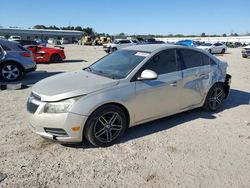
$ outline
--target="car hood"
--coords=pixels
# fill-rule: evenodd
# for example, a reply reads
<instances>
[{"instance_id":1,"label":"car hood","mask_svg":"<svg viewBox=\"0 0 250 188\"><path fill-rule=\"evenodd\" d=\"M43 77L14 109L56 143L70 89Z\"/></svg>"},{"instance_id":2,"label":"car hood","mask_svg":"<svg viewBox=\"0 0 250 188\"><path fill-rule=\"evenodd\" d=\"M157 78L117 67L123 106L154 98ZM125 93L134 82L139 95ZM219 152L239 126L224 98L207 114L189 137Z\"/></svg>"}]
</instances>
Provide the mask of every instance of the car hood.
<instances>
[{"instance_id":1,"label":"car hood","mask_svg":"<svg viewBox=\"0 0 250 188\"><path fill-rule=\"evenodd\" d=\"M94 74L83 70L78 70L80 71L77 71L66 73L59 74L42 80L35 84L32 89L32 92L37 95L40 96L42 101L59 101L68 98L77 97L75 96L85 95L93 92L111 87L117 85L119 82L119 80L115 80Z\"/></svg>"}]
</instances>

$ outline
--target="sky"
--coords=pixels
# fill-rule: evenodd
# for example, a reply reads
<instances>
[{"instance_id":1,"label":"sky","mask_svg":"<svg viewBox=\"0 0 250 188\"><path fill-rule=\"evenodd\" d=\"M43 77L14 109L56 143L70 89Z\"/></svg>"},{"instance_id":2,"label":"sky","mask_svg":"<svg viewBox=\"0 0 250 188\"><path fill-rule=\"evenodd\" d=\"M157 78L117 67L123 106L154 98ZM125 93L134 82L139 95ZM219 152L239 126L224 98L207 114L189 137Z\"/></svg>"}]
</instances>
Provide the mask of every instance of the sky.
<instances>
[{"instance_id":1,"label":"sky","mask_svg":"<svg viewBox=\"0 0 250 188\"><path fill-rule=\"evenodd\" d=\"M236 33L241 34L250 33L250 23L249 19L250 7L250 0L104 0L90 0L86 1L82 0L44 0L40 1L34 0L0 0L0 26L7 27L14 26L24 28L31 28L37 24L46 26L55 25L59 27L70 26L92 27L96 32L101 33L117 34L123 32L130 35L135 34L157 34L161 35L176 34L196 34L200 35L203 31L207 34L225 34Z\"/></svg>"}]
</instances>

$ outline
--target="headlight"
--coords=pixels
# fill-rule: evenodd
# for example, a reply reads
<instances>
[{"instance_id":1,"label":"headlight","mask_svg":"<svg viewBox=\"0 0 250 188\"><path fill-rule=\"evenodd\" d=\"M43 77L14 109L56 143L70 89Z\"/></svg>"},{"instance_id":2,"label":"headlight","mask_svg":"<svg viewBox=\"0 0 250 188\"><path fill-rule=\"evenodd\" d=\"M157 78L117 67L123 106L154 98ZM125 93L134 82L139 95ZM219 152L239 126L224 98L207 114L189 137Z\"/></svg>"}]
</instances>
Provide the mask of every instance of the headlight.
<instances>
[{"instance_id":1,"label":"headlight","mask_svg":"<svg viewBox=\"0 0 250 188\"><path fill-rule=\"evenodd\" d=\"M78 98L74 99L69 99L57 102L55 102L47 103L44 108L44 112L47 113L66 113L68 110Z\"/></svg>"}]
</instances>

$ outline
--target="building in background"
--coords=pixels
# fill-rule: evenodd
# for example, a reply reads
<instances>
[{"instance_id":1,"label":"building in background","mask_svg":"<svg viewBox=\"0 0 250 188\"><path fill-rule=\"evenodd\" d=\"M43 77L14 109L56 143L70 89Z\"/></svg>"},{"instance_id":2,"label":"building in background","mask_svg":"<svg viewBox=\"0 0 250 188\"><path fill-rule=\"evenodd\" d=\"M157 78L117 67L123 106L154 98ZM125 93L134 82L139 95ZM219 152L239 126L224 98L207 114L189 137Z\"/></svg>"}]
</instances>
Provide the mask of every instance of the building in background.
<instances>
[{"instance_id":1,"label":"building in background","mask_svg":"<svg viewBox=\"0 0 250 188\"><path fill-rule=\"evenodd\" d=\"M8 39L11 36L20 36L21 38L22 39L27 40L31 40L40 39L44 41L46 41L50 38L52 38L56 40L62 40L62 39L66 40L70 43L74 43L81 39L84 34L85 33L80 31L64 30L57 30L37 29L29 29L9 28L0 28L0 36L3 36Z\"/></svg>"}]
</instances>

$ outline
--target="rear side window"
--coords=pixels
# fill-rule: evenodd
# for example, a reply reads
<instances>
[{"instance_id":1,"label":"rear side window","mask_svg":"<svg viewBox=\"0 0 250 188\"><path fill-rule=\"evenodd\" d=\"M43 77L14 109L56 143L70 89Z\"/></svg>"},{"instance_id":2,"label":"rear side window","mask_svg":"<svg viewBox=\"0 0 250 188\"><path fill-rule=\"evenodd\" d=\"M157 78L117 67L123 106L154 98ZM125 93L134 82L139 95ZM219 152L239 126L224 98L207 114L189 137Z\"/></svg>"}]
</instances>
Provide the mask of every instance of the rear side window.
<instances>
[{"instance_id":1,"label":"rear side window","mask_svg":"<svg viewBox=\"0 0 250 188\"><path fill-rule=\"evenodd\" d=\"M202 60L202 64L205 65L215 65L217 64L213 61L215 60L213 60L208 56L202 53L201 52Z\"/></svg>"},{"instance_id":2,"label":"rear side window","mask_svg":"<svg viewBox=\"0 0 250 188\"><path fill-rule=\"evenodd\" d=\"M214 46L221 46L223 44L219 43L215 43Z\"/></svg>"},{"instance_id":3,"label":"rear side window","mask_svg":"<svg viewBox=\"0 0 250 188\"><path fill-rule=\"evenodd\" d=\"M183 69L186 69L195 67L202 66L202 61L201 54L198 52L191 50L180 50L181 59L183 64Z\"/></svg>"},{"instance_id":4,"label":"rear side window","mask_svg":"<svg viewBox=\"0 0 250 188\"><path fill-rule=\"evenodd\" d=\"M173 72L177 71L177 67L175 55L175 50L167 50L169 51L165 51L154 57L153 58L145 67L145 69L149 69L154 71L159 75Z\"/></svg>"},{"instance_id":5,"label":"rear side window","mask_svg":"<svg viewBox=\"0 0 250 188\"><path fill-rule=\"evenodd\" d=\"M202 58L202 61L203 65L210 65L210 58L206 55L205 54L201 54Z\"/></svg>"},{"instance_id":6,"label":"rear side window","mask_svg":"<svg viewBox=\"0 0 250 188\"><path fill-rule=\"evenodd\" d=\"M28 51L26 52L30 51L20 45L18 45L18 48L22 51Z\"/></svg>"}]
</instances>

